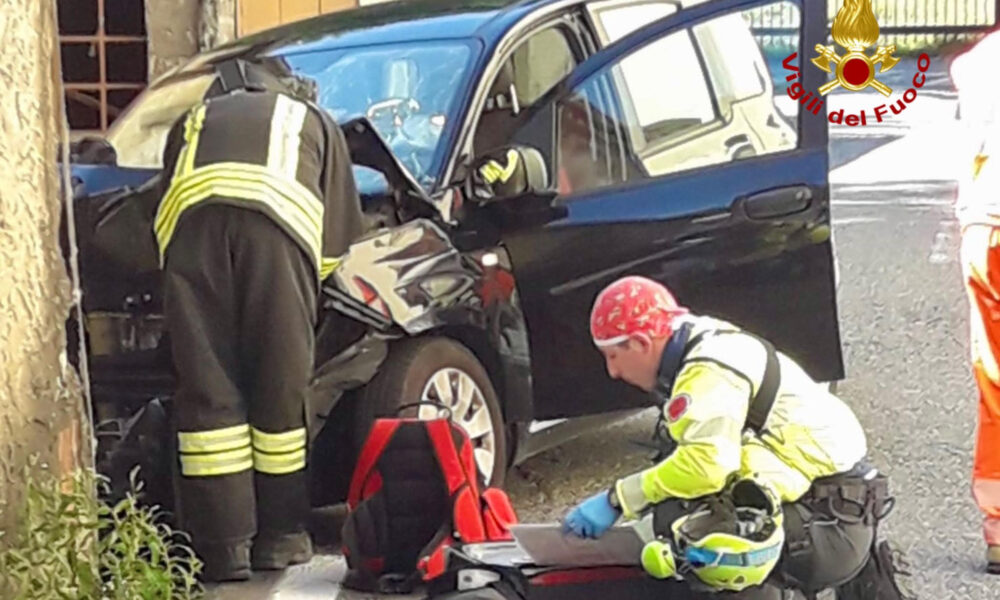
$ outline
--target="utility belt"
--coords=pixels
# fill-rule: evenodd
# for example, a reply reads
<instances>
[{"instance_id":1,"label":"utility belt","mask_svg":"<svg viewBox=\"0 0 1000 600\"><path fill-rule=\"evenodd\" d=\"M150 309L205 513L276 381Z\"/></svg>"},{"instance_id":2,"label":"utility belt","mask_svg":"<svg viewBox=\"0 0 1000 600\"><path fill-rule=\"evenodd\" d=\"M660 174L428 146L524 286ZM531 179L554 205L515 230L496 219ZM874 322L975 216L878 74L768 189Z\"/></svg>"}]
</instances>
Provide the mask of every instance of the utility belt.
<instances>
[{"instance_id":1,"label":"utility belt","mask_svg":"<svg viewBox=\"0 0 1000 600\"><path fill-rule=\"evenodd\" d=\"M874 526L889 515L896 500L889 494L888 477L880 473L864 459L849 471L815 480L810 488L798 502L806 504L817 513L848 524L862 524Z\"/></svg>"}]
</instances>

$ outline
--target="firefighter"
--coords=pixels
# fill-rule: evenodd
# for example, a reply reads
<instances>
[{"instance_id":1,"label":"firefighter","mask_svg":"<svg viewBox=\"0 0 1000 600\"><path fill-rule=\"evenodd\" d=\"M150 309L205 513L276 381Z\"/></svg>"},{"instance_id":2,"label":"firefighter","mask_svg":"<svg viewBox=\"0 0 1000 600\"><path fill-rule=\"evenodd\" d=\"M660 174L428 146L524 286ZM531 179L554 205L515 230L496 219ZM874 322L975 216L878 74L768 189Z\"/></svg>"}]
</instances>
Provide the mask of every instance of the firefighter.
<instances>
[{"instance_id":1,"label":"firefighter","mask_svg":"<svg viewBox=\"0 0 1000 600\"><path fill-rule=\"evenodd\" d=\"M204 566L203 579L210 582L246 580L253 570L279 569L310 560L313 548L305 527L309 505L305 471L307 463L306 395L314 364L314 328L317 318L318 290L352 240L364 232L360 202L343 133L329 116L271 70L239 64L219 69L219 80L208 97L176 122L168 136L164 152L163 191L153 225L164 276L165 313L178 385L174 403L179 463L179 518Z\"/></svg>"},{"instance_id":2,"label":"firefighter","mask_svg":"<svg viewBox=\"0 0 1000 600\"><path fill-rule=\"evenodd\" d=\"M964 144L960 151L964 165L970 165L960 174L956 212L961 230L961 261L970 309L970 330L973 374L979 391L978 425L972 477L973 495L984 517L983 529L986 546L987 572L1000 575L1000 366L1000 317L997 310L997 300L1000 295L1000 181L1000 109L990 76L1000 58L1000 31L988 35L970 50L956 58L951 65L951 78L959 93L959 108L962 121L958 133L953 139Z\"/></svg>"},{"instance_id":3,"label":"firefighter","mask_svg":"<svg viewBox=\"0 0 1000 600\"><path fill-rule=\"evenodd\" d=\"M611 284L597 296L591 315L591 336L605 359L609 375L653 394L663 408L660 422L669 445L653 467L625 477L575 507L566 517L563 527L581 537L599 537L622 516L631 520L652 511L655 531L681 559L709 555L710 561L689 560L685 567L669 555L643 556L648 572L660 577L693 571L697 578L718 588L721 581L739 581L744 598L781 597L781 588L796 588L809 595L836 586L839 599L884 600L907 597L896 581L894 560L887 542L877 543L877 524L891 506L886 478L866 463L866 434L848 406L810 378L800 366L765 340L724 321L694 314L679 304L662 284L640 277L626 277ZM743 535L747 529L734 521L736 511L719 509L732 504L732 485L749 478L780 503L780 516L768 511L766 503L756 504L783 527L784 549L780 561L771 561L773 549L782 547L781 539L766 535L756 539ZM743 540L738 544L722 543L708 535L703 542L679 539L684 519L694 512L702 516L707 509L718 529L710 530ZM678 573L663 572L673 563Z\"/></svg>"}]
</instances>

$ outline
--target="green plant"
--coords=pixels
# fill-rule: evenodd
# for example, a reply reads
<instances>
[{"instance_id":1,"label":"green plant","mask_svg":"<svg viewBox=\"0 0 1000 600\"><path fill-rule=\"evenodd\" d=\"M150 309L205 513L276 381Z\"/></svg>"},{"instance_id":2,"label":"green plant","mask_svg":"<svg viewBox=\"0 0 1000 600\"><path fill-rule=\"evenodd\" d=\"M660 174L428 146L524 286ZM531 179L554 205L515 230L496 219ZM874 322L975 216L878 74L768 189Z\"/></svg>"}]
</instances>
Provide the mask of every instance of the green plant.
<instances>
[{"instance_id":1,"label":"green plant","mask_svg":"<svg viewBox=\"0 0 1000 600\"><path fill-rule=\"evenodd\" d=\"M201 598L204 592L196 578L202 565L183 541L182 535L165 524L158 509L142 505L139 500L142 487L133 471L131 478L131 492L114 505L99 500L98 491L106 486L106 480L90 471L82 471L62 482L49 475L43 478L30 475L40 471L36 465L26 472L27 490L18 520L18 534L11 540L0 540L5 546L0 552L0 597L15 600L97 599L104 600L184 600Z\"/></svg>"}]
</instances>

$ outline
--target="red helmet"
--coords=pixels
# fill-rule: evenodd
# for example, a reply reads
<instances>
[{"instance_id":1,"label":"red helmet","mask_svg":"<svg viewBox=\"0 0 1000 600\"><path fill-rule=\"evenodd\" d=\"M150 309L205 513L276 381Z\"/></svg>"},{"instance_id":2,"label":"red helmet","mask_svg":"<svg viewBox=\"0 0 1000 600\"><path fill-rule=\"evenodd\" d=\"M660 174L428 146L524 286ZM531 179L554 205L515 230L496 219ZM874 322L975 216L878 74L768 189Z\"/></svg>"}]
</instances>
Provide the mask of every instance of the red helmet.
<instances>
[{"instance_id":1,"label":"red helmet","mask_svg":"<svg viewBox=\"0 0 1000 600\"><path fill-rule=\"evenodd\" d=\"M679 305L669 290L658 282L640 276L628 276L615 281L598 294L591 313L590 326L592 338L599 348L622 343L635 334L645 334L652 338L670 337L675 317L689 313L687 309Z\"/></svg>"}]
</instances>

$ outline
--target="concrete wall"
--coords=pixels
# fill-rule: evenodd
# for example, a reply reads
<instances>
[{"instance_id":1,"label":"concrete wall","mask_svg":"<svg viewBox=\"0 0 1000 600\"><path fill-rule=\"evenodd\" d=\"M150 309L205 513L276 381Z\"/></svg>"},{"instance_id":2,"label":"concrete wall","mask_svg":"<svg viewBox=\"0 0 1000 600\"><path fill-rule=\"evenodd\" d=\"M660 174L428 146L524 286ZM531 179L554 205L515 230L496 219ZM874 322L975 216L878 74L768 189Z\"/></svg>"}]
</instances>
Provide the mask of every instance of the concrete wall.
<instances>
[{"instance_id":1,"label":"concrete wall","mask_svg":"<svg viewBox=\"0 0 1000 600\"><path fill-rule=\"evenodd\" d=\"M237 0L146 0L146 18L149 41L149 78L151 82L168 70L184 62L198 52L232 41L236 36L236 20Z\"/></svg>"},{"instance_id":2,"label":"concrete wall","mask_svg":"<svg viewBox=\"0 0 1000 600\"><path fill-rule=\"evenodd\" d=\"M236 38L236 28L237 0L203 0L202 4L200 28L200 50L206 50L227 43Z\"/></svg>"},{"instance_id":3,"label":"concrete wall","mask_svg":"<svg viewBox=\"0 0 1000 600\"><path fill-rule=\"evenodd\" d=\"M3 42L0 46L0 457L0 530L11 534L24 482L22 470L31 455L37 455L43 467L60 476L76 468L81 460L80 431L83 406L80 383L67 360L65 324L73 297L59 243L59 228L63 210L55 151L63 134L58 51L56 44L55 3L36 0L3 0L0 26Z\"/></svg>"},{"instance_id":4,"label":"concrete wall","mask_svg":"<svg viewBox=\"0 0 1000 600\"><path fill-rule=\"evenodd\" d=\"M199 50L199 25L201 18L201 9L199 0L147 0L145 5L148 40L149 64L149 81L153 81L166 71L184 62Z\"/></svg>"}]
</instances>

